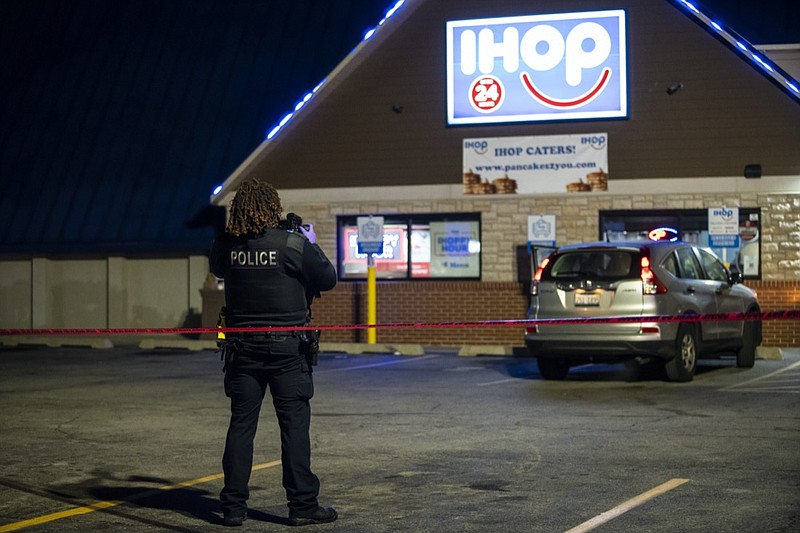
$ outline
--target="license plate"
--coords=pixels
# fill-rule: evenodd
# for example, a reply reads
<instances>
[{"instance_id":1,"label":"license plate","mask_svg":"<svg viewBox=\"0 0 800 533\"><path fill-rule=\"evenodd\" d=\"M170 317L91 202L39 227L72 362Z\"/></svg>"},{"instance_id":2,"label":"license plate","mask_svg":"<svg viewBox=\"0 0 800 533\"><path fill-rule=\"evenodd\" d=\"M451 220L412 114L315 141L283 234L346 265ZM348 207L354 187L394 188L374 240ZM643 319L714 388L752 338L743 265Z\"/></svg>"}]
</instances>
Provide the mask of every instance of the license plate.
<instances>
[{"instance_id":1,"label":"license plate","mask_svg":"<svg viewBox=\"0 0 800 533\"><path fill-rule=\"evenodd\" d=\"M575 306L599 306L600 300L599 294L589 293L575 293Z\"/></svg>"}]
</instances>

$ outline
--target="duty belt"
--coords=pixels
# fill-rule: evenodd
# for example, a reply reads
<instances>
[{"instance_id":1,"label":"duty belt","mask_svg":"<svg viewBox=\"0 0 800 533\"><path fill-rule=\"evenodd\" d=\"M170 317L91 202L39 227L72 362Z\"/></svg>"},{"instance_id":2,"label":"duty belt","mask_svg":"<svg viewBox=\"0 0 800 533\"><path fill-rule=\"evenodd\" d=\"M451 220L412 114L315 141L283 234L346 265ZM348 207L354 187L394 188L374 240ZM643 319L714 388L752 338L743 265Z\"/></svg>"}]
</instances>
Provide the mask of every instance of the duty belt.
<instances>
[{"instance_id":1,"label":"duty belt","mask_svg":"<svg viewBox=\"0 0 800 533\"><path fill-rule=\"evenodd\" d=\"M245 340L255 340L259 339L270 340L283 340L292 337L298 337L301 331L292 330L288 331L271 332L267 331L263 332L248 332L228 333L229 336Z\"/></svg>"}]
</instances>

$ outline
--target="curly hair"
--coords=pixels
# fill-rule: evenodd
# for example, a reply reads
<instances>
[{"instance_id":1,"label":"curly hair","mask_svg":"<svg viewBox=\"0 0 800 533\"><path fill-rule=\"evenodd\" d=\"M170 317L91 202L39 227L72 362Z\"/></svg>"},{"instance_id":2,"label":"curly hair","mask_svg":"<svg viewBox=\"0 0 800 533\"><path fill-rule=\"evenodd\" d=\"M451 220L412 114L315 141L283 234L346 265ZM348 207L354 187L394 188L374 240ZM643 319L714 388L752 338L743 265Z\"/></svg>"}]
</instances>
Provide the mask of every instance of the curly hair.
<instances>
[{"instance_id":1,"label":"curly hair","mask_svg":"<svg viewBox=\"0 0 800 533\"><path fill-rule=\"evenodd\" d=\"M231 203L230 214L225 231L234 236L253 236L261 234L265 229L277 227L282 210L280 199L276 189L271 184L253 179L247 179L238 189Z\"/></svg>"}]
</instances>

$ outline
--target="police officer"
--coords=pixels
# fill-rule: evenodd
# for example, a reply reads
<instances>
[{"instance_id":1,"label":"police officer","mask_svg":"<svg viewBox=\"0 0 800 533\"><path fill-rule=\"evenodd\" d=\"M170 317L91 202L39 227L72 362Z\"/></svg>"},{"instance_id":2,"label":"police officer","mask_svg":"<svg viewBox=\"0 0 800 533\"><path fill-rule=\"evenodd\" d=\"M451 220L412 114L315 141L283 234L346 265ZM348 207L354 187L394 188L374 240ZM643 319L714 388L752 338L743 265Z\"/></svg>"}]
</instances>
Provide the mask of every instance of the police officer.
<instances>
[{"instance_id":1,"label":"police officer","mask_svg":"<svg viewBox=\"0 0 800 533\"><path fill-rule=\"evenodd\" d=\"M226 357L225 392L231 403L231 417L223 455L224 487L219 496L226 526L239 526L246 519L249 481L253 459L253 444L263 398L268 388L280 427L282 476L288 502L290 525L302 525L333 522L338 518L335 509L318 505L319 481L310 466L310 400L313 395L312 367L302 354L301 331L228 334L224 350L232 357ZM248 179L238 190L232 202L225 234L215 240L210 256L210 266L214 274L225 281L226 326L231 327L264 326L304 326L309 318L309 305L316 293L332 289L336 282L335 269L317 244L313 226L299 227L299 232L278 228L282 209L277 191L268 183Z\"/></svg>"}]
</instances>

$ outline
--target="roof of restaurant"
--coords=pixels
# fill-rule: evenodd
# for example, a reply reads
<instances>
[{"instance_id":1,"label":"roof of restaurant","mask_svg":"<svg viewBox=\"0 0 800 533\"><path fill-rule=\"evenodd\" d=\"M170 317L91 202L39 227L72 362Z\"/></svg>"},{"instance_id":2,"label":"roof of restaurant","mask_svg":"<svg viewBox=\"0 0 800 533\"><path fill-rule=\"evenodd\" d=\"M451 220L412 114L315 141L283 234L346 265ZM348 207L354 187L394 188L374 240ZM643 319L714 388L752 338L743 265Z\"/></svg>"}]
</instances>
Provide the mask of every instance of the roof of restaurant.
<instances>
[{"instance_id":1,"label":"roof of restaurant","mask_svg":"<svg viewBox=\"0 0 800 533\"><path fill-rule=\"evenodd\" d=\"M213 234L208 206L211 192L245 160L303 95L320 83L362 42L366 30L375 27L397 0L178 0L167 2L84 0L14 0L0 3L0 164L3 186L0 196L0 254L165 254L204 253ZM796 4L777 10L774 4L727 0L697 1L708 6L715 15L742 23L738 31L757 44L799 42ZM194 218L197 228L186 226Z\"/></svg>"}]
</instances>

